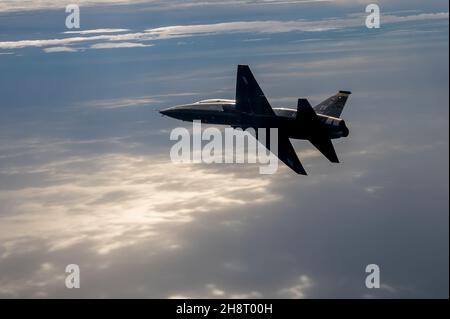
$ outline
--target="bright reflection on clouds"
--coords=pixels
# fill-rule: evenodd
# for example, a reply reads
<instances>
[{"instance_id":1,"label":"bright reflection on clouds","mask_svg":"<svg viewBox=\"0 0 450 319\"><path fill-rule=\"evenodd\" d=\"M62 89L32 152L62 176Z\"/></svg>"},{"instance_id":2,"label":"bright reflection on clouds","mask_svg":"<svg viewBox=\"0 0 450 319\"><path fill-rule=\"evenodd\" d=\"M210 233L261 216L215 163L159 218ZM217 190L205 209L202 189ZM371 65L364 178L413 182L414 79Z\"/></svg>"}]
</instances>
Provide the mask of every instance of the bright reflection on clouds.
<instances>
[{"instance_id":1,"label":"bright reflection on clouds","mask_svg":"<svg viewBox=\"0 0 450 319\"><path fill-rule=\"evenodd\" d=\"M305 275L301 275L294 284L293 286L281 289L279 292L279 295L285 298L300 299L302 299L306 297L306 291L312 287L313 285L312 279Z\"/></svg>"},{"instance_id":2,"label":"bright reflection on clouds","mask_svg":"<svg viewBox=\"0 0 450 319\"><path fill-rule=\"evenodd\" d=\"M64 249L84 241L92 241L92 248L99 254L107 254L113 250L137 244L144 239L152 237L157 241L160 235L159 224L176 224L192 222L199 213L213 213L221 209L244 205L248 202L274 201L277 197L264 192L271 180L262 178L254 179L202 168L202 166L175 164L150 157L117 154L84 158L72 158L28 169L32 171L44 172L46 179L54 182L47 185L0 191L0 200L13 203L11 210L2 212L0 238L4 253L8 254L10 244L22 238L47 239L50 251ZM170 247L179 247L173 242Z\"/></svg>"},{"instance_id":3,"label":"bright reflection on clouds","mask_svg":"<svg viewBox=\"0 0 450 319\"><path fill-rule=\"evenodd\" d=\"M181 299L200 298L204 298L205 296L212 299L216 298L239 299L247 299L262 298L263 294L259 291L241 292L235 293L231 292L227 292L220 288L215 284L207 284L198 291L193 291L186 293L176 294L169 296L169 299Z\"/></svg>"},{"instance_id":4,"label":"bright reflection on clouds","mask_svg":"<svg viewBox=\"0 0 450 319\"><path fill-rule=\"evenodd\" d=\"M218 169L207 165L193 164L173 164L170 160L152 156L120 153L78 156L54 157L63 145L70 148L70 143L49 143L41 143L43 150L26 154L40 157L41 161L29 160L16 165L8 165L0 169L0 178L9 182L0 184L0 269L0 296L13 297L42 297L63 296L69 292L64 287L64 267L69 263L81 263L84 275L93 277L84 281L84 285L101 279L113 267L118 271L129 258L135 260L143 257L144 270L172 255L182 253L185 247L191 245L178 234L194 222L213 214L226 214L247 205L255 205L278 200L278 196L267 191L274 178L268 177L254 178L254 174L244 173L237 176L236 170ZM137 287L138 291L128 291L115 288L109 288L126 295L151 297L155 294L145 285L141 287L136 283L123 288ZM93 287L87 290L96 298L107 295L106 291L98 291ZM142 269L135 273L144 276ZM30 182L38 174L38 181ZM141 264L133 262L134 267Z\"/></svg>"},{"instance_id":5,"label":"bright reflection on clouds","mask_svg":"<svg viewBox=\"0 0 450 319\"><path fill-rule=\"evenodd\" d=\"M208 298L246 299L264 298L267 297L264 293L274 294L272 292L262 292L254 290L247 292L228 292L218 286L218 285L210 283L206 285L197 291L193 291L175 294L169 297L169 299L178 299L201 298L207 297ZM276 298L299 299L307 298L307 293L314 285L313 281L308 275L300 275L299 277L294 279L291 284L278 290L275 296Z\"/></svg>"}]
</instances>

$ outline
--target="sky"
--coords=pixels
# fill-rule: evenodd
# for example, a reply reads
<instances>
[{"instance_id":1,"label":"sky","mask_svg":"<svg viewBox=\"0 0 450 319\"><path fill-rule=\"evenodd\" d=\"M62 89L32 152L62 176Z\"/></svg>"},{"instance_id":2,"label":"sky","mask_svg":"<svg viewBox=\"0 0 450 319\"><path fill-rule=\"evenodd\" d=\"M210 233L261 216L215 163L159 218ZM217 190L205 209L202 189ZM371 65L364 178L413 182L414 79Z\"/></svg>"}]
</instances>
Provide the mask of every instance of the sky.
<instances>
[{"instance_id":1,"label":"sky","mask_svg":"<svg viewBox=\"0 0 450 319\"><path fill-rule=\"evenodd\" d=\"M365 27L365 6L372 1L297 1L293 0L199 1L120 0L26 1L1 0L0 11L0 298L448 298L449 208L449 26L447 1L378 1L381 13L381 28L372 30ZM333 141L341 163L331 164L306 141L291 140L309 176L297 175L281 163L275 175L260 175L257 164L173 164L169 158L171 129L190 125L158 114L158 109L208 98L234 99L236 64L249 64L272 107L293 107L298 97L307 97L313 105L343 89L353 91L342 114L351 132L348 138ZM70 3L80 4L80 29L67 29L65 6ZM65 288L66 265L77 264L80 268L80 289ZM365 285L367 264L379 265L381 288L369 290Z\"/></svg>"}]
</instances>

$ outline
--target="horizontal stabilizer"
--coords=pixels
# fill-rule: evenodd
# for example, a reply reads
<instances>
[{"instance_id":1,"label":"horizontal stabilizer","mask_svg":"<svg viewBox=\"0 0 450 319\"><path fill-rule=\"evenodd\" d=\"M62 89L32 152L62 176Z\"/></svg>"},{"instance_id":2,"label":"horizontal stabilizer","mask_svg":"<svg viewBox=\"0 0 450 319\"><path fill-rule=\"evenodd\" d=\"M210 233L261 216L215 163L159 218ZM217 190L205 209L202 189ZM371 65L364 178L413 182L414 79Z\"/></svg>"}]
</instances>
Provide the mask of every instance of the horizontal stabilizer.
<instances>
[{"instance_id":1,"label":"horizontal stabilizer","mask_svg":"<svg viewBox=\"0 0 450 319\"><path fill-rule=\"evenodd\" d=\"M330 139L326 137L323 137L320 136L309 139L312 144L330 161L334 163L339 163L339 160L336 153L332 143Z\"/></svg>"}]
</instances>

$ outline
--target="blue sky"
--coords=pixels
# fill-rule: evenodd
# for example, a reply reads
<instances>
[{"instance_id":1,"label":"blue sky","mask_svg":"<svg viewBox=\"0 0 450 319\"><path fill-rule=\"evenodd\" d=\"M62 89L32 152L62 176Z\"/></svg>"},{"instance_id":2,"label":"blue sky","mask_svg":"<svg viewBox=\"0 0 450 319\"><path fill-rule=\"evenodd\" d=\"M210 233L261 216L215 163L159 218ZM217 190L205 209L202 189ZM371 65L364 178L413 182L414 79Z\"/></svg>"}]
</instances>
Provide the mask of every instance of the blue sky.
<instances>
[{"instance_id":1,"label":"blue sky","mask_svg":"<svg viewBox=\"0 0 450 319\"><path fill-rule=\"evenodd\" d=\"M381 29L368 29L364 26L366 1L248 1L238 4L232 1L93 1L79 1L81 12L80 33L66 33L64 1L31 1L23 5L16 1L2 1L0 8L0 198L0 297L154 297L359 298L448 297L448 103L448 1L380 1ZM353 92L342 115L350 129L350 137L334 142L342 163L333 166L305 141L292 141L309 175L299 177L281 165L276 175L261 176L256 165L172 164L169 158L171 128L186 124L159 116L157 109L207 98L234 98L236 64L249 64L272 106L294 106L298 97L307 97L314 105L342 88ZM64 287L65 265L79 263L82 273L80 290L69 290ZM371 291L364 286L366 264L380 265L382 288Z\"/></svg>"}]
</instances>

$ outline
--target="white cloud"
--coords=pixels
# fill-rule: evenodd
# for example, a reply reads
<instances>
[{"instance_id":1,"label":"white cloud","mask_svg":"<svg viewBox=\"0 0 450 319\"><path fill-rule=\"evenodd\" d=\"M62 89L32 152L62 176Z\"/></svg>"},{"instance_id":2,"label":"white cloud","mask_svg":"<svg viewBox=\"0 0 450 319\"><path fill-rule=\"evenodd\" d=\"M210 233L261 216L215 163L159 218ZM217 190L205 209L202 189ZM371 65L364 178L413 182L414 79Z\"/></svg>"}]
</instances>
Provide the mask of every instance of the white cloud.
<instances>
[{"instance_id":1,"label":"white cloud","mask_svg":"<svg viewBox=\"0 0 450 319\"><path fill-rule=\"evenodd\" d=\"M99 99L81 103L80 106L85 107L91 107L109 109L113 109L126 107L151 105L168 99L168 98L184 96L193 96L198 95L198 93L192 92L177 92L175 93L168 93L152 95L147 96L129 97L122 97L111 99Z\"/></svg>"},{"instance_id":2,"label":"white cloud","mask_svg":"<svg viewBox=\"0 0 450 319\"><path fill-rule=\"evenodd\" d=\"M121 108L126 107L135 106L139 106L148 105L159 101L151 97L145 97L129 98L107 99L90 101L90 102L85 104L86 106L93 107L109 109Z\"/></svg>"},{"instance_id":3,"label":"white cloud","mask_svg":"<svg viewBox=\"0 0 450 319\"><path fill-rule=\"evenodd\" d=\"M77 43L90 41L105 40L110 40L112 37L105 35L100 36L86 37L71 37L56 39L51 39L29 40L7 41L0 42L0 49L13 49L31 47L61 46Z\"/></svg>"},{"instance_id":4,"label":"white cloud","mask_svg":"<svg viewBox=\"0 0 450 319\"><path fill-rule=\"evenodd\" d=\"M284 288L279 291L279 295L285 298L297 299L301 299L306 298L306 291L312 287L313 285L312 279L305 275L301 275L294 283L291 287Z\"/></svg>"},{"instance_id":5,"label":"white cloud","mask_svg":"<svg viewBox=\"0 0 450 319\"><path fill-rule=\"evenodd\" d=\"M175 293L167 298L172 299L206 298L237 299L256 299L268 297L274 295L274 291L259 291L255 290L249 291L229 291L216 284L210 283L198 289L194 290L177 293ZM301 299L306 298L306 291L314 286L312 279L306 275L300 275L299 277L295 278L291 286L279 289L280 290L275 289L277 297L293 299Z\"/></svg>"},{"instance_id":6,"label":"white cloud","mask_svg":"<svg viewBox=\"0 0 450 319\"><path fill-rule=\"evenodd\" d=\"M267 34L289 32L321 32L325 31L364 26L364 16L358 17L349 17L340 19L306 20L281 21L277 20L257 21L240 21L210 24L170 26L148 29L141 32L114 34L104 34L93 36L81 36L53 39L6 41L0 42L0 49L13 49L31 47L62 46L72 44L101 41L105 42L128 41L153 41L167 39L230 33L254 33ZM448 12L418 14L406 16L384 15L383 20L383 24L419 21L424 21L442 19L448 19L449 15ZM118 44L108 47L113 48L122 47ZM147 46L148 44L141 44L133 43L137 46ZM106 44L96 44L101 46L106 47ZM91 47L95 48L95 44Z\"/></svg>"},{"instance_id":7,"label":"white cloud","mask_svg":"<svg viewBox=\"0 0 450 319\"><path fill-rule=\"evenodd\" d=\"M223 289L218 287L218 285L214 284L207 284L198 290L185 293L176 293L168 297L170 299L179 299L202 298L208 298L212 299L216 298L227 299L251 299L262 298L263 294L259 291L239 292L228 292Z\"/></svg>"},{"instance_id":8,"label":"white cloud","mask_svg":"<svg viewBox=\"0 0 450 319\"><path fill-rule=\"evenodd\" d=\"M369 186L364 189L367 193L371 194L375 194L379 191L383 189L383 187L381 186Z\"/></svg>"},{"instance_id":9,"label":"white cloud","mask_svg":"<svg viewBox=\"0 0 450 319\"><path fill-rule=\"evenodd\" d=\"M67 31L63 33L65 34L89 34L108 33L117 33L129 31L129 29L118 29L108 28L105 28L101 29L93 29L87 30L71 31Z\"/></svg>"},{"instance_id":10,"label":"white cloud","mask_svg":"<svg viewBox=\"0 0 450 319\"><path fill-rule=\"evenodd\" d=\"M26 1L8 0L2 0L0 3L0 12L16 12L21 11L44 10L52 10L65 8L68 3L75 3L81 6L112 5L119 4L141 3L146 2L156 2L151 0L78 0L71 2L48 0L30 0Z\"/></svg>"},{"instance_id":11,"label":"white cloud","mask_svg":"<svg viewBox=\"0 0 450 319\"><path fill-rule=\"evenodd\" d=\"M359 17L336 18L317 20L304 20L282 21L277 20L257 21L245 21L218 23L214 24L170 26L166 27L147 29L146 32L156 38L162 38L183 37L196 35L220 33L234 33L238 32L261 33L271 34L271 33L294 32L317 32L341 29L352 27L364 26L364 22L365 16L357 16ZM448 19L448 12L442 12L438 13L432 13L403 16L387 15L383 16L383 24L415 21L419 21L441 19Z\"/></svg>"},{"instance_id":12,"label":"white cloud","mask_svg":"<svg viewBox=\"0 0 450 319\"><path fill-rule=\"evenodd\" d=\"M149 4L148 9L159 10L205 6L219 6L250 5L262 5L291 4L317 2L328 2L333 0L264 0L263 2L256 0L230 0L226 1L210 0L195 0L193 1L177 0L96 0L77 0L72 2L81 6L86 7L104 5L121 5L144 4ZM65 8L68 2L49 0L30 0L26 1L8 0L2 0L0 3L0 12L13 12L39 10L53 10Z\"/></svg>"},{"instance_id":13,"label":"white cloud","mask_svg":"<svg viewBox=\"0 0 450 319\"><path fill-rule=\"evenodd\" d=\"M57 47L52 47L44 48L44 51L47 53L64 52L76 52L79 50L70 47L62 46L55 46Z\"/></svg>"},{"instance_id":14,"label":"white cloud","mask_svg":"<svg viewBox=\"0 0 450 319\"><path fill-rule=\"evenodd\" d=\"M47 175L44 179L51 183L42 186L0 191L0 200L15 203L13 211L0 211L2 230L0 234L1 247L5 249L20 238L47 239L51 250L63 249L78 243L88 241L92 242L92 248L99 254L107 254L111 251L124 247L132 246L149 237L159 238L162 247L172 247L175 243L170 240L170 234L161 234L160 225L171 223L185 223L194 220L197 214L212 213L226 207L243 206L247 201L242 199L247 197L266 202L277 200L278 196L273 196L265 191L270 184L270 179L258 179L234 176L233 173L221 173L207 170L195 165L178 165L157 158L116 154L91 157L74 157L47 163L37 167L24 167L16 171L21 175L36 172ZM167 245L163 245L163 240L167 240ZM124 236L129 232L130 236Z\"/></svg>"},{"instance_id":15,"label":"white cloud","mask_svg":"<svg viewBox=\"0 0 450 319\"><path fill-rule=\"evenodd\" d=\"M82 261L76 256L78 262L83 262L83 268L101 272L116 255L127 249L144 249L149 259L151 254L171 254L175 247L182 247L185 243L174 228L199 220L206 215L219 214L255 204L255 200L265 203L276 201L280 198L267 191L273 179L238 176L232 172L212 170L195 164L177 165L155 156L140 156L128 154L111 154L90 156L75 156L28 166L9 167L7 172L1 172L11 177L32 175L37 172L42 175L42 184L0 190L0 267L23 254L44 253L53 257L70 252L75 254L76 247L84 246ZM64 271L57 259L43 260L31 266L25 277L12 276L13 271L3 271L0 280L0 295L13 297L26 296L48 296L64 282ZM221 298L226 293L222 288L207 285L208 294ZM60 296L65 293L59 290Z\"/></svg>"},{"instance_id":16,"label":"white cloud","mask_svg":"<svg viewBox=\"0 0 450 319\"><path fill-rule=\"evenodd\" d=\"M91 49L102 49L121 48L126 48L145 47L149 47L154 45L150 44L135 43L127 42L120 42L116 43L112 42L114 43L97 43L90 46Z\"/></svg>"}]
</instances>

